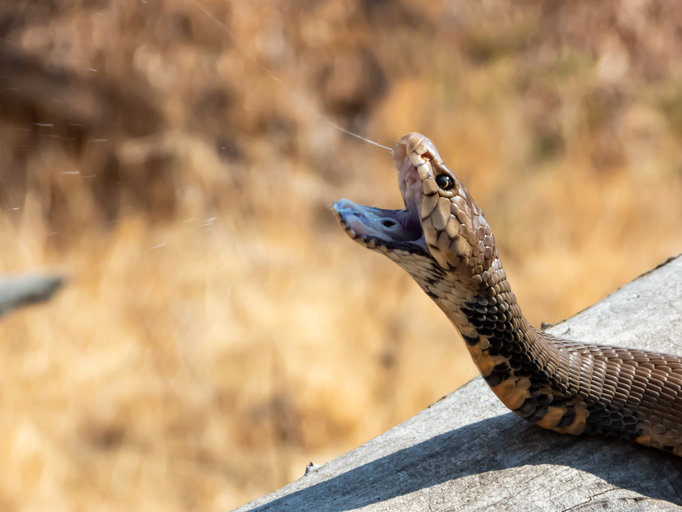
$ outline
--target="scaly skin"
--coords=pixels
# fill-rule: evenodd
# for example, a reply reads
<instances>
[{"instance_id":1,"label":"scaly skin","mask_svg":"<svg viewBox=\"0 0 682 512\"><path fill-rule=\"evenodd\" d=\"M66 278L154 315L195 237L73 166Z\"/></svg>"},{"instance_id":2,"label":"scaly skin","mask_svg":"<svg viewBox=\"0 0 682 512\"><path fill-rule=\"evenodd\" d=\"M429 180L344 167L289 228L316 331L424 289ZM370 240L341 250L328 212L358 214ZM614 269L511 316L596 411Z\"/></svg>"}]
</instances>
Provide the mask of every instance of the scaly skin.
<instances>
[{"instance_id":1,"label":"scaly skin","mask_svg":"<svg viewBox=\"0 0 682 512\"><path fill-rule=\"evenodd\" d=\"M443 311L461 334L480 373L505 406L531 423L565 434L601 435L629 440L682 455L682 358L672 355L564 340L534 329L524 317L509 284L499 259L494 236L482 213L460 181L444 164L432 142L421 134L413 133L400 138L393 152L406 209L400 211L384 210L357 205L345 199L334 204L334 210L348 235L363 246L385 255L406 270Z\"/></svg>"}]
</instances>

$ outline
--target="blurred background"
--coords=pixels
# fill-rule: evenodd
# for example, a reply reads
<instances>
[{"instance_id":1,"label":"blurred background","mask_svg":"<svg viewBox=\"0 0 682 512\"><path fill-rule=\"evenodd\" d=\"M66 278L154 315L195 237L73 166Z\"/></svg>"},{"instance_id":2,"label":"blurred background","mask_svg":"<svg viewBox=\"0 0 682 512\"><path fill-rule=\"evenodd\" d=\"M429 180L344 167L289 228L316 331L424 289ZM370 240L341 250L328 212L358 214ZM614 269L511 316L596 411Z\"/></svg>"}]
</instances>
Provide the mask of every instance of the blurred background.
<instances>
[{"instance_id":1,"label":"blurred background","mask_svg":"<svg viewBox=\"0 0 682 512\"><path fill-rule=\"evenodd\" d=\"M404 134L416 130L430 137L482 207L496 235L501 257L524 312L535 325L569 317L682 249L682 4L674 0L624 0L616 2L504 1L333 0L276 2L271 0L6 0L0 4L0 274L39 270L68 273L72 280L52 302L15 312L0 321L0 506L1 510L226 511L301 477L308 462L324 463L400 423L476 375L462 342L437 308L397 266L351 242L337 225L328 205L340 197L387 208L402 207L390 152L338 131L330 122L390 147Z\"/></svg>"}]
</instances>

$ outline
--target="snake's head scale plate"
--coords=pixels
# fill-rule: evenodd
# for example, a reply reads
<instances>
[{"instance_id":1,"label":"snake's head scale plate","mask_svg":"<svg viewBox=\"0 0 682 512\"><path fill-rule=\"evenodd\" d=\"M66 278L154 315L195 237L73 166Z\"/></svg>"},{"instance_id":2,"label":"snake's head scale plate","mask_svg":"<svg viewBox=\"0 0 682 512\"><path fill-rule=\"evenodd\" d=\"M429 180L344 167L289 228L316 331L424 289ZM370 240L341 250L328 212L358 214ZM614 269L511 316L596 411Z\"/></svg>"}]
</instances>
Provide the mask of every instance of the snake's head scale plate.
<instances>
[{"instance_id":1,"label":"snake's head scale plate","mask_svg":"<svg viewBox=\"0 0 682 512\"><path fill-rule=\"evenodd\" d=\"M397 252L406 251L410 254L426 257L436 262L443 270L461 273L470 276L486 271L497 256L492 233L480 210L460 181L445 164L432 141L419 133L411 133L400 138L393 151L393 157L398 173L399 186L405 205L404 210L387 210L359 205L343 198L332 206L347 233L363 246L382 252L391 257Z\"/></svg>"}]
</instances>

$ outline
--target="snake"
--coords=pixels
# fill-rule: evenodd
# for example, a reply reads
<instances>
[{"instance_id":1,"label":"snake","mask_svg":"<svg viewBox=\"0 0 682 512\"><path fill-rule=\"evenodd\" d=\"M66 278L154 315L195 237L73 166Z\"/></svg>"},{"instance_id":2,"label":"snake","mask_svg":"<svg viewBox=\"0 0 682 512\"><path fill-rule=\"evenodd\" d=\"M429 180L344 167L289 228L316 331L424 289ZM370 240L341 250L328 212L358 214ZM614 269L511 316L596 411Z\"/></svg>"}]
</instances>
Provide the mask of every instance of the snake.
<instances>
[{"instance_id":1,"label":"snake","mask_svg":"<svg viewBox=\"0 0 682 512\"><path fill-rule=\"evenodd\" d=\"M564 339L534 328L523 315L500 261L494 235L481 210L463 184L444 163L432 141L418 133L411 133L399 139L392 153L398 173L398 181L405 208L398 211L360 205L343 198L332 205L334 213L347 234L360 245L386 256L405 270L440 308L459 332L478 370L490 388L508 409L532 424L564 434L579 435L596 435L631 441L682 456L682 358L674 355Z\"/></svg>"}]
</instances>

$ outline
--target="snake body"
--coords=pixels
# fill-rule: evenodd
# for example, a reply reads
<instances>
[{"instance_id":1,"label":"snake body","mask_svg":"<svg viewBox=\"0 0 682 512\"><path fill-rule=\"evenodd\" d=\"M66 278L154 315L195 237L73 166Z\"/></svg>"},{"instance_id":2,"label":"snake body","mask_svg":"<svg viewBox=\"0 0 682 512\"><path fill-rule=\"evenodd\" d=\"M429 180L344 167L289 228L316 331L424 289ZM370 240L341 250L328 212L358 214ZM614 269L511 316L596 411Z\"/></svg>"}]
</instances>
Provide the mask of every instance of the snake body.
<instances>
[{"instance_id":1,"label":"snake body","mask_svg":"<svg viewBox=\"0 0 682 512\"><path fill-rule=\"evenodd\" d=\"M478 369L492 390L507 408L531 423L562 433L576 435L599 435L629 440L682 456L682 358L667 354L566 340L535 329L523 315L500 262L494 236L480 209L460 181L443 162L434 144L423 135L412 133L401 138L393 150L393 157L399 172L399 184L405 204L405 210L387 210L358 205L344 198L333 205L334 211L348 235L363 246L385 255L408 272L428 296L432 298L459 331Z\"/></svg>"}]
</instances>

